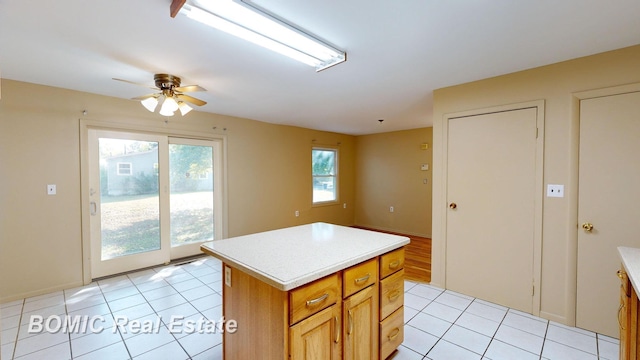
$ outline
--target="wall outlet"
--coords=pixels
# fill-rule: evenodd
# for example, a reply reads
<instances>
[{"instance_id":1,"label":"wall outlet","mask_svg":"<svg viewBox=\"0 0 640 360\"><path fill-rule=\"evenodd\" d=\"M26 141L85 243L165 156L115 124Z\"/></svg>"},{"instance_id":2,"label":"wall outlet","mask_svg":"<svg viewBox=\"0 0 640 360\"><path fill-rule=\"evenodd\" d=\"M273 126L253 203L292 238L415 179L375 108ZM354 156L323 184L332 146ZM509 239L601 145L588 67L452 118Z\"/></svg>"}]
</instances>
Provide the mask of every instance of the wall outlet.
<instances>
[{"instance_id":1,"label":"wall outlet","mask_svg":"<svg viewBox=\"0 0 640 360\"><path fill-rule=\"evenodd\" d=\"M225 265L224 269L225 273L224 272L225 276L224 275L225 284L226 286L231 287L231 269L230 267Z\"/></svg>"},{"instance_id":2,"label":"wall outlet","mask_svg":"<svg viewBox=\"0 0 640 360\"><path fill-rule=\"evenodd\" d=\"M547 189L547 197L560 197L560 198L564 197L564 185L550 184L548 184Z\"/></svg>"},{"instance_id":3,"label":"wall outlet","mask_svg":"<svg viewBox=\"0 0 640 360\"><path fill-rule=\"evenodd\" d=\"M50 184L48 185L47 186L47 194L50 195L56 195L56 185L54 184Z\"/></svg>"},{"instance_id":4,"label":"wall outlet","mask_svg":"<svg viewBox=\"0 0 640 360\"><path fill-rule=\"evenodd\" d=\"M389 207L389 212L392 213L394 212L394 207L392 206Z\"/></svg>"},{"instance_id":5,"label":"wall outlet","mask_svg":"<svg viewBox=\"0 0 640 360\"><path fill-rule=\"evenodd\" d=\"M296 216L294 217L299 217L300 214L298 210L296 210L294 214Z\"/></svg>"},{"instance_id":6,"label":"wall outlet","mask_svg":"<svg viewBox=\"0 0 640 360\"><path fill-rule=\"evenodd\" d=\"M347 203L343 203L343 208L346 209L347 207Z\"/></svg>"}]
</instances>

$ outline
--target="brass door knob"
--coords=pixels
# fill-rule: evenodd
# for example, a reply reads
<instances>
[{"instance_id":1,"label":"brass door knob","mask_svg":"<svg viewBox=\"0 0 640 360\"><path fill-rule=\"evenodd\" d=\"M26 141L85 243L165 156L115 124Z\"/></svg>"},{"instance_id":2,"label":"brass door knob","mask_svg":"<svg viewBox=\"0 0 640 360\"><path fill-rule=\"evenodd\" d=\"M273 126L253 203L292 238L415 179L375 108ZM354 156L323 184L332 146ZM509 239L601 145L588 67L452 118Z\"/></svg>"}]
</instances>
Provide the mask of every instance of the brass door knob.
<instances>
[{"instance_id":1,"label":"brass door knob","mask_svg":"<svg viewBox=\"0 0 640 360\"><path fill-rule=\"evenodd\" d=\"M450 209L452 209L452 210L457 208L457 204L452 202L452 203L449 204Z\"/></svg>"},{"instance_id":2,"label":"brass door knob","mask_svg":"<svg viewBox=\"0 0 640 360\"><path fill-rule=\"evenodd\" d=\"M588 232L590 232L592 231L594 227L593 224L586 222L582 224L582 229Z\"/></svg>"}]
</instances>

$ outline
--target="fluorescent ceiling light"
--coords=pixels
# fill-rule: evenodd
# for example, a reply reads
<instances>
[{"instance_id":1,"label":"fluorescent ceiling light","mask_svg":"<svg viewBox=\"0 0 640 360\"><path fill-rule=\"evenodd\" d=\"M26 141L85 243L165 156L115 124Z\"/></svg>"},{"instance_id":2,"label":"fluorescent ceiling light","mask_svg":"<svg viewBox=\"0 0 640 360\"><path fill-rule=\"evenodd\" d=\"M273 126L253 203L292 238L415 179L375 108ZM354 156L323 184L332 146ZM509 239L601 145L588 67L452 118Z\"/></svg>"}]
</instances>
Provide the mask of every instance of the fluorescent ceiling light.
<instances>
[{"instance_id":1,"label":"fluorescent ceiling light","mask_svg":"<svg viewBox=\"0 0 640 360\"><path fill-rule=\"evenodd\" d=\"M314 67L319 71L342 62L346 61L346 53L335 48L283 22L253 6L238 0L192 0L183 6L180 12L190 18L243 39L264 47Z\"/></svg>"}]
</instances>

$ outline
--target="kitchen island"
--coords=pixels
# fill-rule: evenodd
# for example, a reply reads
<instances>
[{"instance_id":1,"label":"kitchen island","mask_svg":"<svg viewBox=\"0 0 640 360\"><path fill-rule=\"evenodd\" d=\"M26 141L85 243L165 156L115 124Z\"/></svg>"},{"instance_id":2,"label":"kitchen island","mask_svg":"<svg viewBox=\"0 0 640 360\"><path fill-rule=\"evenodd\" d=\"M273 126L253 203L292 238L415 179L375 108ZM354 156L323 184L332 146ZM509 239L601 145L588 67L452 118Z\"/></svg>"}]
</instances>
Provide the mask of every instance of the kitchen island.
<instances>
[{"instance_id":1,"label":"kitchen island","mask_svg":"<svg viewBox=\"0 0 640 360\"><path fill-rule=\"evenodd\" d=\"M323 223L315 223L210 242L201 245L202 251L223 261L223 314L226 321L234 320L237 324L237 331L223 333L223 353L225 359L349 359L353 358L384 359L396 349L403 339L404 261L404 247L410 240L406 237Z\"/></svg>"}]
</instances>

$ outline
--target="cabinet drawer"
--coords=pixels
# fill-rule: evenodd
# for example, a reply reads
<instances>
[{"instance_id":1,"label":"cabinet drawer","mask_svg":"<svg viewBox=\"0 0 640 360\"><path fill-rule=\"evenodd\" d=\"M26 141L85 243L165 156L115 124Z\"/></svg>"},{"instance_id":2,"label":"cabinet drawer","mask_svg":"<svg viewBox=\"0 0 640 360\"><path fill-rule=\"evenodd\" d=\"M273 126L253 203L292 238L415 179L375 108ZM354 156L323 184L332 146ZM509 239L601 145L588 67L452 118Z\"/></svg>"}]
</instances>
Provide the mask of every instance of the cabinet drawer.
<instances>
[{"instance_id":1,"label":"cabinet drawer","mask_svg":"<svg viewBox=\"0 0 640 360\"><path fill-rule=\"evenodd\" d=\"M341 297L341 277L339 273L336 273L303 286L290 291L289 294L289 324L292 325L325 308L336 303Z\"/></svg>"},{"instance_id":2,"label":"cabinet drawer","mask_svg":"<svg viewBox=\"0 0 640 360\"><path fill-rule=\"evenodd\" d=\"M381 256L380 265L380 278L383 279L389 275L396 272L404 267L404 246L402 248L392 251Z\"/></svg>"},{"instance_id":3,"label":"cabinet drawer","mask_svg":"<svg viewBox=\"0 0 640 360\"><path fill-rule=\"evenodd\" d=\"M400 270L400 271L380 281L380 319L384 319L403 305L404 299L404 270Z\"/></svg>"},{"instance_id":4,"label":"cabinet drawer","mask_svg":"<svg viewBox=\"0 0 640 360\"><path fill-rule=\"evenodd\" d=\"M375 258L352 267L343 271L343 297L345 298L360 290L365 288L374 283L378 280L377 274L378 266L377 258Z\"/></svg>"},{"instance_id":5,"label":"cabinet drawer","mask_svg":"<svg viewBox=\"0 0 640 360\"><path fill-rule=\"evenodd\" d=\"M404 307L401 307L384 320L380 322L380 359L385 359L404 341Z\"/></svg>"}]
</instances>

